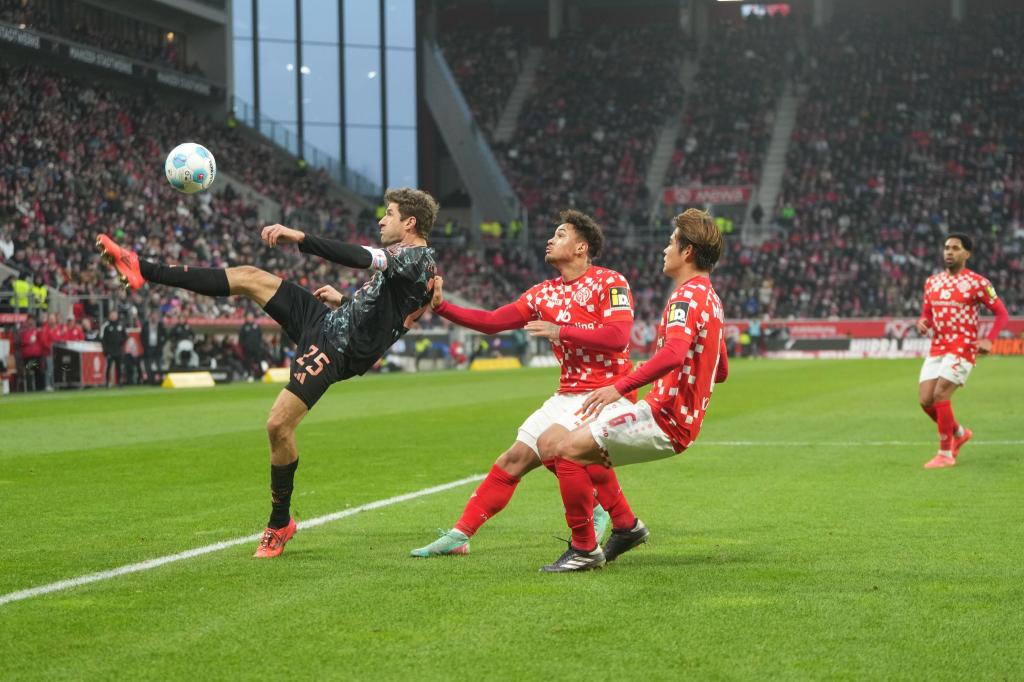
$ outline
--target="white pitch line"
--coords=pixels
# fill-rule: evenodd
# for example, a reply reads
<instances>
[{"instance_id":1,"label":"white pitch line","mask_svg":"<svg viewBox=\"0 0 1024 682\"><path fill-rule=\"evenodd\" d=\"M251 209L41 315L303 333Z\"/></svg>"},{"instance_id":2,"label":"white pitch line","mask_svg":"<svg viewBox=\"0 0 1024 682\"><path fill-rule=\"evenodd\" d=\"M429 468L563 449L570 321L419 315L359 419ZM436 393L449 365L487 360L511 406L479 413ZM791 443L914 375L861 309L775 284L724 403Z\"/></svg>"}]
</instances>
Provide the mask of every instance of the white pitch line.
<instances>
[{"instance_id":1,"label":"white pitch line","mask_svg":"<svg viewBox=\"0 0 1024 682\"><path fill-rule=\"evenodd\" d=\"M797 447L868 447L891 446L911 446L934 445L934 441L903 441L899 440L881 441L849 441L839 442L817 441L702 441L698 440L694 443L694 447L701 446L774 446ZM999 440L977 441L972 440L967 447L972 448L979 446L1008 445L1024 445L1024 440Z\"/></svg>"},{"instance_id":2,"label":"white pitch line","mask_svg":"<svg viewBox=\"0 0 1024 682\"><path fill-rule=\"evenodd\" d=\"M11 593L0 595L0 606L13 602L23 600L114 578L129 574L153 569L167 564L208 554L242 544L258 541L263 533L258 533L212 544L178 553L95 573L85 575ZM483 479L485 475L476 475L413 492L373 502L303 521L297 524L298 529L308 529L342 519L359 513L392 505L420 497L441 492Z\"/></svg>"}]
</instances>

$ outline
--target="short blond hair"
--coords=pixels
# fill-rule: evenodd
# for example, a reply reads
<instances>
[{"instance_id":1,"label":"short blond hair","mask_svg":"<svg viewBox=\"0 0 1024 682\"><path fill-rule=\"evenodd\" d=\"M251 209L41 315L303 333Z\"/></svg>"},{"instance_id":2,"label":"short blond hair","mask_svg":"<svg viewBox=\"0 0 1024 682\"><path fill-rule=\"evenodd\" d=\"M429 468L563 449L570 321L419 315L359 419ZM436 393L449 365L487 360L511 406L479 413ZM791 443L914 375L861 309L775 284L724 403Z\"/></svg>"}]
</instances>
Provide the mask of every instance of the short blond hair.
<instances>
[{"instance_id":1,"label":"short blond hair","mask_svg":"<svg viewBox=\"0 0 1024 682\"><path fill-rule=\"evenodd\" d=\"M675 228L674 232L678 246L681 252L688 245L693 245L696 257L696 264L699 270L710 272L720 258L724 241L721 232L708 212L694 208L690 208L675 217L673 221Z\"/></svg>"}]
</instances>

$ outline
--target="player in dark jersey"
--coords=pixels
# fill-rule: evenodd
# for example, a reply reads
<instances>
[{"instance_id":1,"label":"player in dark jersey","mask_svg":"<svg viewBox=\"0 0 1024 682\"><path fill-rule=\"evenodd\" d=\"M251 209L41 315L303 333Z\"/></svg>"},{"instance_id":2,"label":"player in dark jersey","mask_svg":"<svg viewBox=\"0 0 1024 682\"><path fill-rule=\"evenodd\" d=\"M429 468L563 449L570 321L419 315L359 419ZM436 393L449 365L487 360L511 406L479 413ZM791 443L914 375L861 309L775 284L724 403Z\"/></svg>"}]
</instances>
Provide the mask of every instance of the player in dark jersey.
<instances>
[{"instance_id":1,"label":"player in dark jersey","mask_svg":"<svg viewBox=\"0 0 1024 682\"><path fill-rule=\"evenodd\" d=\"M270 273L248 265L221 269L162 265L139 259L134 252L119 246L103 234L96 241L107 262L115 266L123 283L136 290L147 281L178 287L209 296L242 295L260 305L299 347L290 369L290 381L274 403L267 424L271 453L272 513L254 557L277 557L297 528L289 510L298 455L294 435L296 427L331 384L365 373L429 306L436 267L434 254L425 241L438 213L438 204L427 192L405 188L386 191L386 215L379 221L381 248L371 248L318 237L278 224L263 228L261 238L268 245L297 244L300 250L348 267L375 270L373 277L348 300L332 287L323 286L314 293Z\"/></svg>"}]
</instances>

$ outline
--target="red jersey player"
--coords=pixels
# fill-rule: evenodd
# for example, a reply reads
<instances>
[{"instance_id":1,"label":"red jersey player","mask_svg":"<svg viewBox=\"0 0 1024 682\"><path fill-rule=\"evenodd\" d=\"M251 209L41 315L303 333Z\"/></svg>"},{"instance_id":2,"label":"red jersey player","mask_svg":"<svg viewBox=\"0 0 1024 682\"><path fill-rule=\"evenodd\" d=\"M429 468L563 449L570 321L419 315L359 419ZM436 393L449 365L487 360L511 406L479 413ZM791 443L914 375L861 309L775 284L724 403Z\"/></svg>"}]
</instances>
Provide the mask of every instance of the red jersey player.
<instances>
[{"instance_id":1,"label":"red jersey player","mask_svg":"<svg viewBox=\"0 0 1024 682\"><path fill-rule=\"evenodd\" d=\"M943 251L945 271L928 278L925 284L922 314L916 327L923 336L932 330L932 341L929 355L922 366L919 382L919 398L922 408L937 424L940 442L938 454L925 464L925 468L941 468L953 466L961 448L972 436L971 430L957 423L952 413L951 398L957 388L964 385L974 366L977 353L986 354L1008 320L1008 313L988 279L964 267L972 251L972 241L966 234L953 233L946 238ZM995 314L996 318L988 338L979 340L979 305L983 305Z\"/></svg>"},{"instance_id":2,"label":"red jersey player","mask_svg":"<svg viewBox=\"0 0 1024 682\"><path fill-rule=\"evenodd\" d=\"M614 475L612 466L656 460L684 451L697 438L715 384L726 379L728 370L723 330L723 307L708 277L722 250L723 238L709 213L691 208L674 219L675 227L664 253L664 271L676 284L658 326L657 352L646 364L609 386L593 392L584 402L582 417L598 416L595 420L559 437L541 439L541 456L554 458L567 521L573 535L567 551L554 562L540 568L547 573L595 569L647 540L649 530L633 513L621 490L601 501L613 520L613 530L602 550L592 529L593 488L606 485L606 479ZM634 406L620 397L654 381L652 390Z\"/></svg>"},{"instance_id":3,"label":"red jersey player","mask_svg":"<svg viewBox=\"0 0 1024 682\"><path fill-rule=\"evenodd\" d=\"M633 305L628 283L621 274L592 264L591 259L600 255L604 239L601 229L592 218L578 211L563 211L560 224L547 244L544 260L559 271L560 277L539 283L521 295L517 301L492 311L464 309L443 300L441 278L435 278L432 305L438 314L458 324L488 334L524 327L533 337L548 338L561 367L559 390L521 424L515 443L499 457L468 502L454 527L426 546L412 550L411 555L421 557L468 553L469 539L490 518L502 510L510 500L522 476L543 463L554 471L553 463L540 461L537 440L554 427L566 431L582 423L579 414L585 398L593 390L610 384L631 371L628 348L633 319ZM619 488L612 476L601 486L592 487L590 494L596 493L601 504ZM600 510L591 531L602 534L610 518Z\"/></svg>"}]
</instances>

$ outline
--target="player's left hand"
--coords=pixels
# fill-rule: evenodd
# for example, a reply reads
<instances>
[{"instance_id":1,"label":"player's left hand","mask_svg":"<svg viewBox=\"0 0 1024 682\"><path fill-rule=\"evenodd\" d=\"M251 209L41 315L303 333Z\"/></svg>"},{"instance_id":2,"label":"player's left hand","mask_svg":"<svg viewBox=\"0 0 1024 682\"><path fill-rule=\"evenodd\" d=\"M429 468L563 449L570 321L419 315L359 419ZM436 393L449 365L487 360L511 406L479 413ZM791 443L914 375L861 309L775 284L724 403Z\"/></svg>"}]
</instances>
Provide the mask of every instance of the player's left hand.
<instances>
[{"instance_id":1,"label":"player's left hand","mask_svg":"<svg viewBox=\"0 0 1024 682\"><path fill-rule=\"evenodd\" d=\"M325 285L316 290L314 293L315 298L333 309L337 309L344 300L344 295L333 287L329 285Z\"/></svg>"},{"instance_id":2,"label":"player's left hand","mask_svg":"<svg viewBox=\"0 0 1024 682\"><path fill-rule=\"evenodd\" d=\"M993 343L990 339L981 339L976 342L976 347L979 354L988 354L991 352Z\"/></svg>"},{"instance_id":3,"label":"player's left hand","mask_svg":"<svg viewBox=\"0 0 1024 682\"><path fill-rule=\"evenodd\" d=\"M546 338L554 342L558 342L560 333L561 326L556 324L540 320L531 320L525 324L525 330L533 337Z\"/></svg>"},{"instance_id":4,"label":"player's left hand","mask_svg":"<svg viewBox=\"0 0 1024 682\"><path fill-rule=\"evenodd\" d=\"M261 238L264 243L269 246L274 247L280 244L289 244L302 242L305 236L304 232L279 224L265 226L261 232Z\"/></svg>"},{"instance_id":5,"label":"player's left hand","mask_svg":"<svg viewBox=\"0 0 1024 682\"><path fill-rule=\"evenodd\" d=\"M581 420L585 421L600 414L604 407L617 401L623 397L613 385L609 385L594 391L587 396L579 412Z\"/></svg>"}]
</instances>

